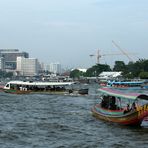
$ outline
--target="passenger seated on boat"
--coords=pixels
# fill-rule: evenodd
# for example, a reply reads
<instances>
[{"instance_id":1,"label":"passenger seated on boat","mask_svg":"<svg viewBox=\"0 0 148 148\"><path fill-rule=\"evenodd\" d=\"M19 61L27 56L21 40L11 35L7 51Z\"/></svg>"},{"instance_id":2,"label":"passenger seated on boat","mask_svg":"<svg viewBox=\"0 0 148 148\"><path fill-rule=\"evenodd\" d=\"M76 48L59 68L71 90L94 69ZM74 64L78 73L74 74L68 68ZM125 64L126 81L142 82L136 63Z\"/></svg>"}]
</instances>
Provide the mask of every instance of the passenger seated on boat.
<instances>
[{"instance_id":1,"label":"passenger seated on boat","mask_svg":"<svg viewBox=\"0 0 148 148\"><path fill-rule=\"evenodd\" d=\"M69 89L69 94L73 93L73 90L71 89Z\"/></svg>"},{"instance_id":2,"label":"passenger seated on boat","mask_svg":"<svg viewBox=\"0 0 148 148\"><path fill-rule=\"evenodd\" d=\"M130 112L131 108L130 110L130 107L128 103L125 110L124 109L124 114Z\"/></svg>"},{"instance_id":3,"label":"passenger seated on boat","mask_svg":"<svg viewBox=\"0 0 148 148\"><path fill-rule=\"evenodd\" d=\"M108 96L103 96L101 104L101 107L106 108L110 107L109 106Z\"/></svg>"},{"instance_id":4,"label":"passenger seated on boat","mask_svg":"<svg viewBox=\"0 0 148 148\"><path fill-rule=\"evenodd\" d=\"M116 98L113 96L109 98L110 100L109 109L114 110L118 109L117 108L117 105L115 104L116 102Z\"/></svg>"},{"instance_id":5,"label":"passenger seated on boat","mask_svg":"<svg viewBox=\"0 0 148 148\"><path fill-rule=\"evenodd\" d=\"M116 104L110 104L110 108L108 109L114 110L118 110L119 109Z\"/></svg>"},{"instance_id":6,"label":"passenger seated on boat","mask_svg":"<svg viewBox=\"0 0 148 148\"><path fill-rule=\"evenodd\" d=\"M136 105L134 101L131 107L132 112L134 110L136 110Z\"/></svg>"},{"instance_id":7,"label":"passenger seated on boat","mask_svg":"<svg viewBox=\"0 0 148 148\"><path fill-rule=\"evenodd\" d=\"M16 87L17 90L20 90L20 86L18 84Z\"/></svg>"}]
</instances>

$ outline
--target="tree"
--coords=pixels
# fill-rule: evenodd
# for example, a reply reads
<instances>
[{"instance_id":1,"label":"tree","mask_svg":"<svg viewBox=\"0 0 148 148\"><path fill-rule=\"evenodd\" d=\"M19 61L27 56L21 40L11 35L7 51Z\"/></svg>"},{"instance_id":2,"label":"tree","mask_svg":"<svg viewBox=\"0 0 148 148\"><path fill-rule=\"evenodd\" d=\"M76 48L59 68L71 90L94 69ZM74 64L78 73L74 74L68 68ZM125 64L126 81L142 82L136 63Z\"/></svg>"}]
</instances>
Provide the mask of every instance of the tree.
<instances>
[{"instance_id":1,"label":"tree","mask_svg":"<svg viewBox=\"0 0 148 148\"><path fill-rule=\"evenodd\" d=\"M5 74L5 77L11 78L13 75L13 73L11 72L9 72Z\"/></svg>"},{"instance_id":2,"label":"tree","mask_svg":"<svg viewBox=\"0 0 148 148\"><path fill-rule=\"evenodd\" d=\"M123 73L126 69L126 66L124 62L122 61L115 61L115 64L113 70L116 71L123 71Z\"/></svg>"},{"instance_id":3,"label":"tree","mask_svg":"<svg viewBox=\"0 0 148 148\"><path fill-rule=\"evenodd\" d=\"M134 73L135 69L134 62L132 62L131 61L126 65L127 71L127 73L124 73L124 77L131 79L135 78L134 77Z\"/></svg>"},{"instance_id":4,"label":"tree","mask_svg":"<svg viewBox=\"0 0 148 148\"><path fill-rule=\"evenodd\" d=\"M79 77L84 75L84 73L83 72L78 70L79 69L74 69L74 70L70 72L70 77L73 78L79 78Z\"/></svg>"},{"instance_id":5,"label":"tree","mask_svg":"<svg viewBox=\"0 0 148 148\"><path fill-rule=\"evenodd\" d=\"M146 77L145 74L145 72L148 72L148 65L147 67L148 63L148 60L142 59L140 59L134 63L133 62L129 62L127 66L126 64L127 70L127 71L125 75L123 75L129 78L133 78L138 77L140 76L142 79L142 77Z\"/></svg>"},{"instance_id":6,"label":"tree","mask_svg":"<svg viewBox=\"0 0 148 148\"><path fill-rule=\"evenodd\" d=\"M91 76L95 76L95 77L99 75L101 72L106 71L111 71L111 69L109 65L103 64L99 64L95 65L87 70L86 72L86 76L93 77Z\"/></svg>"},{"instance_id":7,"label":"tree","mask_svg":"<svg viewBox=\"0 0 148 148\"><path fill-rule=\"evenodd\" d=\"M143 79L148 79L148 72L141 72L139 75L140 78Z\"/></svg>"},{"instance_id":8,"label":"tree","mask_svg":"<svg viewBox=\"0 0 148 148\"><path fill-rule=\"evenodd\" d=\"M8 78L6 77L11 78L13 75L13 73L11 72L0 71L0 78Z\"/></svg>"},{"instance_id":9,"label":"tree","mask_svg":"<svg viewBox=\"0 0 148 148\"><path fill-rule=\"evenodd\" d=\"M143 63L143 70L146 72L148 72L148 60L144 60Z\"/></svg>"}]
</instances>

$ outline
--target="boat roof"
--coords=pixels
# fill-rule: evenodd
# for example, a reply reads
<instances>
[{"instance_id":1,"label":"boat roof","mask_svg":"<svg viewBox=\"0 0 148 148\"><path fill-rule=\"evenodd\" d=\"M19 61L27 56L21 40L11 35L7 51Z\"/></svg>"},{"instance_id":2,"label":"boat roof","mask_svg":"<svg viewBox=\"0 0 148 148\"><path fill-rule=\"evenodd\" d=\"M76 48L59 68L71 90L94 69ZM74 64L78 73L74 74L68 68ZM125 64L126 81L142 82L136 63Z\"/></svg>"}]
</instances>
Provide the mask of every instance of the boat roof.
<instances>
[{"instance_id":1,"label":"boat roof","mask_svg":"<svg viewBox=\"0 0 148 148\"><path fill-rule=\"evenodd\" d=\"M141 84L145 82L143 81L116 81L118 82L112 81L114 82L110 82L108 83L115 84L120 84L118 85L123 84Z\"/></svg>"},{"instance_id":2,"label":"boat roof","mask_svg":"<svg viewBox=\"0 0 148 148\"><path fill-rule=\"evenodd\" d=\"M144 94L136 93L130 93L132 92L128 93L124 93L124 92L109 88L105 87L104 88L100 88L99 91L100 93L112 96L118 97L122 99L136 100L137 99L148 100L148 95Z\"/></svg>"},{"instance_id":3,"label":"boat roof","mask_svg":"<svg viewBox=\"0 0 148 148\"><path fill-rule=\"evenodd\" d=\"M49 82L35 81L11 81L6 84L9 84L24 85L37 86L60 86L71 85L75 83L73 82Z\"/></svg>"}]
</instances>

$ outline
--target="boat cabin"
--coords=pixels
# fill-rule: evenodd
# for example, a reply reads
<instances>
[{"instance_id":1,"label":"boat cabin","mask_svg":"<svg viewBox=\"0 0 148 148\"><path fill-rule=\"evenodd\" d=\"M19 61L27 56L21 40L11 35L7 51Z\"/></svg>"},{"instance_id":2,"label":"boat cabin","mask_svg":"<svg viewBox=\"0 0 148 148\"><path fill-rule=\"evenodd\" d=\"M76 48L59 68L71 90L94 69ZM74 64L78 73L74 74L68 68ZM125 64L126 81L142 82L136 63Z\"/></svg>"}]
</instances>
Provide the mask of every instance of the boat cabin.
<instances>
[{"instance_id":1,"label":"boat cabin","mask_svg":"<svg viewBox=\"0 0 148 148\"><path fill-rule=\"evenodd\" d=\"M143 94L135 93L124 93L120 91L115 90L108 88L101 88L99 89L100 95L100 104L102 108L113 110L127 110L125 109L129 110L126 108L130 108L130 110L135 109L144 104L146 99L147 100L148 100L148 96Z\"/></svg>"},{"instance_id":2,"label":"boat cabin","mask_svg":"<svg viewBox=\"0 0 148 148\"><path fill-rule=\"evenodd\" d=\"M99 97L99 103L98 103L93 107L92 108L92 114L98 118L108 121L118 123L125 125L141 125L141 124L144 119L144 118L148 116L148 95L144 94L134 93L124 93L120 91L113 89L104 87L99 89L100 96Z\"/></svg>"},{"instance_id":3,"label":"boat cabin","mask_svg":"<svg viewBox=\"0 0 148 148\"><path fill-rule=\"evenodd\" d=\"M57 91L55 92L65 91L67 86L69 86L75 83L73 82L41 82L25 81L11 81L7 83L4 87L4 91L7 92L17 92L15 93L21 92L23 93L24 91L29 92L35 92L39 91L37 92L50 91L48 92Z\"/></svg>"},{"instance_id":4,"label":"boat cabin","mask_svg":"<svg viewBox=\"0 0 148 148\"><path fill-rule=\"evenodd\" d=\"M118 89L118 87L122 88L127 87L141 87L141 85L145 82L143 81L108 81L107 86L112 87L117 87Z\"/></svg>"}]
</instances>

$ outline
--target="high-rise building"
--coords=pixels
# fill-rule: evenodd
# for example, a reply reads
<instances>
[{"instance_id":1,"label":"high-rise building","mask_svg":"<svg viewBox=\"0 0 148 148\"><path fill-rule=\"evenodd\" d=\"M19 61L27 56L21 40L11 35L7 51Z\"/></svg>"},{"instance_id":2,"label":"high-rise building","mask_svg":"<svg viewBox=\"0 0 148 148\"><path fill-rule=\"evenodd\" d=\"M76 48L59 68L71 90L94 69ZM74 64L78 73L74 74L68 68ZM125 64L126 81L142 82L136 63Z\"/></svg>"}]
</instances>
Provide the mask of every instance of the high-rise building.
<instances>
[{"instance_id":1,"label":"high-rise building","mask_svg":"<svg viewBox=\"0 0 148 148\"><path fill-rule=\"evenodd\" d=\"M61 74L61 64L59 63L50 63L49 68L48 68L50 72L51 72L55 74Z\"/></svg>"},{"instance_id":2,"label":"high-rise building","mask_svg":"<svg viewBox=\"0 0 148 148\"><path fill-rule=\"evenodd\" d=\"M41 67L39 61L38 63L38 59L34 58L27 58L21 57L17 57L17 73L18 71L19 75L24 76L34 76L38 75Z\"/></svg>"},{"instance_id":3,"label":"high-rise building","mask_svg":"<svg viewBox=\"0 0 148 148\"><path fill-rule=\"evenodd\" d=\"M18 56L20 57L21 56L27 58L29 57L29 54L26 52L19 52L19 50L17 49L0 49L0 57L3 57L5 62L5 69L14 70L16 69L16 60Z\"/></svg>"},{"instance_id":4,"label":"high-rise building","mask_svg":"<svg viewBox=\"0 0 148 148\"><path fill-rule=\"evenodd\" d=\"M40 63L42 73L44 70L45 72L45 67L44 63Z\"/></svg>"},{"instance_id":5,"label":"high-rise building","mask_svg":"<svg viewBox=\"0 0 148 148\"><path fill-rule=\"evenodd\" d=\"M0 57L0 69L2 72L5 68L5 61L3 57Z\"/></svg>"}]
</instances>

